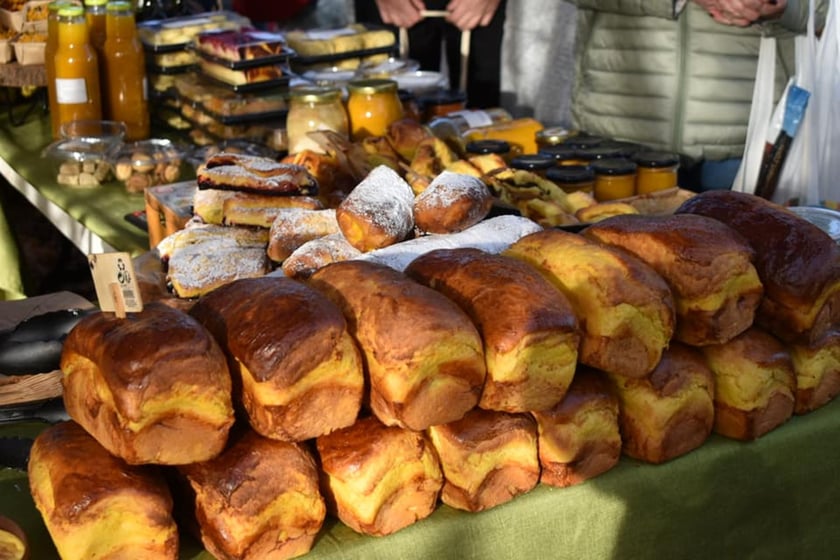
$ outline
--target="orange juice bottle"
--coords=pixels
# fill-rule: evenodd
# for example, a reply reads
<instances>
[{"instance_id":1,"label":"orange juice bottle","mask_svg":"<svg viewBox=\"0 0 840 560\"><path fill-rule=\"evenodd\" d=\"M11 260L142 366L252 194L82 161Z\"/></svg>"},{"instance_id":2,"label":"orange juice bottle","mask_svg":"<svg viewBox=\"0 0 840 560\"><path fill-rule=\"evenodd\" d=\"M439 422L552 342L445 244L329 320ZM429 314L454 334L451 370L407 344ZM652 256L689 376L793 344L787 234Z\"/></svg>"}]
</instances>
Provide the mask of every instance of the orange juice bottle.
<instances>
[{"instance_id":1,"label":"orange juice bottle","mask_svg":"<svg viewBox=\"0 0 840 560\"><path fill-rule=\"evenodd\" d=\"M66 5L59 8L57 25L58 43L54 58L56 104L59 124L76 120L98 120L102 119L97 55L88 38L88 30L83 7L79 5Z\"/></svg>"},{"instance_id":2,"label":"orange juice bottle","mask_svg":"<svg viewBox=\"0 0 840 560\"><path fill-rule=\"evenodd\" d=\"M105 97L105 115L108 119L124 122L126 126L126 139L133 141L148 138L150 133L150 122L147 95L147 83L143 48L137 33L133 8L128 1L112 1L107 4L106 37L104 45L103 90Z\"/></svg>"},{"instance_id":3,"label":"orange juice bottle","mask_svg":"<svg viewBox=\"0 0 840 560\"><path fill-rule=\"evenodd\" d=\"M86 20L88 25L89 38L91 43L99 55L101 53L106 37L106 7L108 0L84 0Z\"/></svg>"},{"instance_id":4,"label":"orange juice bottle","mask_svg":"<svg viewBox=\"0 0 840 560\"><path fill-rule=\"evenodd\" d=\"M48 101L50 112L52 137L56 140L59 136L59 114L57 106L55 86L55 71L54 58L58 45L58 12L61 6L71 4L70 0L58 0L51 2L48 6L47 31L47 38L45 46L45 69L47 84Z\"/></svg>"}]
</instances>

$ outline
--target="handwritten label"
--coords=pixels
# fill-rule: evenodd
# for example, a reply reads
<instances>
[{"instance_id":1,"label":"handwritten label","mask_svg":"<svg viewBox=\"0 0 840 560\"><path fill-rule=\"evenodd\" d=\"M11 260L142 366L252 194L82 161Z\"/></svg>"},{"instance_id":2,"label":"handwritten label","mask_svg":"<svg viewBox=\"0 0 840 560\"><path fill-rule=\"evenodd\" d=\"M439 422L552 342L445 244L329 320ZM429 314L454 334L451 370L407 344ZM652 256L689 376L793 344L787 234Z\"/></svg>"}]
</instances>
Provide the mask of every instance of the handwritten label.
<instances>
[{"instance_id":1,"label":"handwritten label","mask_svg":"<svg viewBox=\"0 0 840 560\"><path fill-rule=\"evenodd\" d=\"M116 252L112 253L90 254L88 258L99 304L100 310L115 312L121 317L127 312L139 312L143 310L143 305L130 254L123 252Z\"/></svg>"}]
</instances>

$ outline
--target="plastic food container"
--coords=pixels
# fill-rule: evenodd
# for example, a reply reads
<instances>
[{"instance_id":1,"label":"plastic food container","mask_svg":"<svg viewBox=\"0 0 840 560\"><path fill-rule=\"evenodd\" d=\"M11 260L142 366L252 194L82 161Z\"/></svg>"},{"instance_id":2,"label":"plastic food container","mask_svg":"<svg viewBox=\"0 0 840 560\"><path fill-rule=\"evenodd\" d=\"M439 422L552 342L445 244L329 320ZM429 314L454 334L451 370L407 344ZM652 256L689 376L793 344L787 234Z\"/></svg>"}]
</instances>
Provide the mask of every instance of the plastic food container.
<instances>
[{"instance_id":1,"label":"plastic food container","mask_svg":"<svg viewBox=\"0 0 840 560\"><path fill-rule=\"evenodd\" d=\"M207 31L231 29L240 29L249 24L248 20L235 12L223 10L172 18L142 22L138 24L138 33L145 48L152 52L165 52L169 50L181 50L191 43L198 34Z\"/></svg>"},{"instance_id":2,"label":"plastic food container","mask_svg":"<svg viewBox=\"0 0 840 560\"><path fill-rule=\"evenodd\" d=\"M112 179L112 167L110 159L112 151L115 147L114 143L91 137L82 137L78 138L64 138L56 141L46 147L41 156L55 163L56 183L74 188L96 188Z\"/></svg>"},{"instance_id":3,"label":"plastic food container","mask_svg":"<svg viewBox=\"0 0 840 560\"><path fill-rule=\"evenodd\" d=\"M62 123L59 129L59 136L64 139L73 138L85 140L91 142L103 142L107 144L112 148L118 146L124 139L126 132L126 127L124 123L116 121L106 120L78 120Z\"/></svg>"},{"instance_id":4,"label":"plastic food container","mask_svg":"<svg viewBox=\"0 0 840 560\"><path fill-rule=\"evenodd\" d=\"M184 159L184 150L167 139L151 139L122 144L112 155L111 161L116 179L121 182L129 193L142 193L146 188L162 184L174 183L180 180L182 176L182 166Z\"/></svg>"}]
</instances>

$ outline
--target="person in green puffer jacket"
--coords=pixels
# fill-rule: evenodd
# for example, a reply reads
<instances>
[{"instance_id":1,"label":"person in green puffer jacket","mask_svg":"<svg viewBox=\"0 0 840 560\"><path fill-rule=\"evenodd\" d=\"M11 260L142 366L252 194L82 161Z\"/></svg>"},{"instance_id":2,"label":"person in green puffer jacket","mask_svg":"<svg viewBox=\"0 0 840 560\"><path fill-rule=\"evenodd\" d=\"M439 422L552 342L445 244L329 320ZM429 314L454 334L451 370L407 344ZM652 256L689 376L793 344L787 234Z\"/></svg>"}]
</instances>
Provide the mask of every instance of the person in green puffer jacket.
<instances>
[{"instance_id":1,"label":"person in green puffer jacket","mask_svg":"<svg viewBox=\"0 0 840 560\"><path fill-rule=\"evenodd\" d=\"M576 128L591 134L638 144L683 155L680 185L695 190L730 188L744 150L761 35L768 33L778 37L776 94L777 99L794 70L793 36L805 30L808 17L808 0L676 0L571 0L579 7L576 46L576 78L572 96L572 114ZM818 0L818 30L825 12L825 0Z\"/></svg>"}]
</instances>

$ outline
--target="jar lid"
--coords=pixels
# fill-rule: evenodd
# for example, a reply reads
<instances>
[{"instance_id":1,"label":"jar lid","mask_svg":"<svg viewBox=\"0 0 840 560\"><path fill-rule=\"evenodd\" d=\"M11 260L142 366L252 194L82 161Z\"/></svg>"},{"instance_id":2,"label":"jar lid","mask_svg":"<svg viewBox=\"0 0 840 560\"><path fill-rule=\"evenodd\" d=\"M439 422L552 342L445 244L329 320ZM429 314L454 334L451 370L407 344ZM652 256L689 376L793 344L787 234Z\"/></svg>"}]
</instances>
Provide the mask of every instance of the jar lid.
<instances>
[{"instance_id":1,"label":"jar lid","mask_svg":"<svg viewBox=\"0 0 840 560\"><path fill-rule=\"evenodd\" d=\"M76 4L71 0L56 0L48 3L48 12L52 12L57 13L61 8L66 6Z\"/></svg>"},{"instance_id":2,"label":"jar lid","mask_svg":"<svg viewBox=\"0 0 840 560\"><path fill-rule=\"evenodd\" d=\"M563 127L558 126L556 127L548 127L536 132L536 139L538 143L551 146L559 144L567 140L572 134L569 130Z\"/></svg>"},{"instance_id":3,"label":"jar lid","mask_svg":"<svg viewBox=\"0 0 840 560\"><path fill-rule=\"evenodd\" d=\"M84 0L84 5L87 6L103 6L107 4L109 0Z\"/></svg>"},{"instance_id":4,"label":"jar lid","mask_svg":"<svg viewBox=\"0 0 840 560\"><path fill-rule=\"evenodd\" d=\"M557 162L576 159L577 149L561 144L553 144L555 145L550 145L539 148L538 154L550 156Z\"/></svg>"},{"instance_id":5,"label":"jar lid","mask_svg":"<svg viewBox=\"0 0 840 560\"><path fill-rule=\"evenodd\" d=\"M559 184L571 184L593 182L595 174L591 167L580 165L572 165L564 166L560 165L548 170L547 175L548 179Z\"/></svg>"},{"instance_id":6,"label":"jar lid","mask_svg":"<svg viewBox=\"0 0 840 560\"><path fill-rule=\"evenodd\" d=\"M604 138L597 136L592 136L584 134L578 134L580 135L573 136L565 140L563 144L567 146L579 149L590 148L600 144L604 142Z\"/></svg>"},{"instance_id":7,"label":"jar lid","mask_svg":"<svg viewBox=\"0 0 840 560\"><path fill-rule=\"evenodd\" d=\"M472 154L506 154L510 152L511 146L509 142L503 140L489 139L469 141L465 147L465 152Z\"/></svg>"},{"instance_id":8,"label":"jar lid","mask_svg":"<svg viewBox=\"0 0 840 560\"><path fill-rule=\"evenodd\" d=\"M581 148L576 150L577 156L581 159L592 161L606 159L624 159L628 158L633 154L626 147L618 145L608 144L602 144L586 148Z\"/></svg>"},{"instance_id":9,"label":"jar lid","mask_svg":"<svg viewBox=\"0 0 840 560\"><path fill-rule=\"evenodd\" d=\"M360 80L353 80L347 83L347 89L351 92L356 92L369 95L370 94L389 92L396 92L398 88L398 84L396 81L388 79L364 79Z\"/></svg>"},{"instance_id":10,"label":"jar lid","mask_svg":"<svg viewBox=\"0 0 840 560\"><path fill-rule=\"evenodd\" d=\"M84 10L83 6L79 5L71 4L60 6L58 14L61 17L76 17L84 15Z\"/></svg>"},{"instance_id":11,"label":"jar lid","mask_svg":"<svg viewBox=\"0 0 840 560\"><path fill-rule=\"evenodd\" d=\"M341 90L335 87L321 86L299 86L291 89L289 94L291 99L299 100L305 103L321 103L340 99L341 95Z\"/></svg>"},{"instance_id":12,"label":"jar lid","mask_svg":"<svg viewBox=\"0 0 840 560\"><path fill-rule=\"evenodd\" d=\"M132 6L128 1L120 0L112 0L107 2L106 11L110 13L113 12L123 12L132 10Z\"/></svg>"},{"instance_id":13,"label":"jar lid","mask_svg":"<svg viewBox=\"0 0 840 560\"><path fill-rule=\"evenodd\" d=\"M633 159L639 166L652 168L669 167L679 164L679 157L677 154L666 152L661 152L648 151L644 152L640 152L634 155Z\"/></svg>"},{"instance_id":14,"label":"jar lid","mask_svg":"<svg viewBox=\"0 0 840 560\"><path fill-rule=\"evenodd\" d=\"M614 176L634 174L637 168L637 164L631 160L615 158L617 159L605 159L593 161L590 165L596 175L607 175Z\"/></svg>"},{"instance_id":15,"label":"jar lid","mask_svg":"<svg viewBox=\"0 0 840 560\"><path fill-rule=\"evenodd\" d=\"M546 170L556 166L556 161L554 157L540 154L523 154L513 158L510 162L510 167L522 170Z\"/></svg>"}]
</instances>

